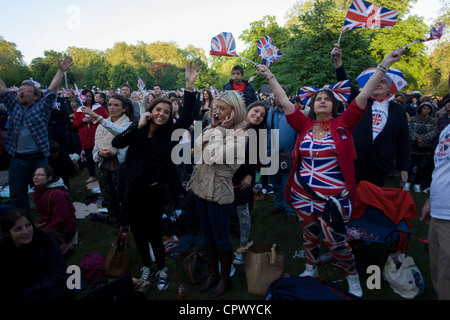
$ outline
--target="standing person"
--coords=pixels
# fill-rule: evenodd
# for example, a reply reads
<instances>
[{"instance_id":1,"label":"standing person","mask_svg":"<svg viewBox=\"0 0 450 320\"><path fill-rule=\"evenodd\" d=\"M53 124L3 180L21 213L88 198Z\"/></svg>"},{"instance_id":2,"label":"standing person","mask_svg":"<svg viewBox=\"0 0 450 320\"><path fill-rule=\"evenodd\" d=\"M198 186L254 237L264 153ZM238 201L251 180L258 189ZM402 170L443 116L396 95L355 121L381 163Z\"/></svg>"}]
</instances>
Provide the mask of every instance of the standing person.
<instances>
[{"instance_id":1,"label":"standing person","mask_svg":"<svg viewBox=\"0 0 450 320\"><path fill-rule=\"evenodd\" d=\"M165 260L165 250L162 240L161 230L163 210L169 202L177 199L182 192L181 181L176 167L171 158L172 148L179 142L171 140L172 132L177 129L187 129L193 123L195 102L194 82L200 72L197 61L193 61L186 69L186 87L183 111L179 119L174 123L172 117L172 106L170 100L163 98L157 98L152 101L146 112L141 115L138 123L134 123L112 140L112 146L116 148L128 148L124 163L120 166L118 174L118 190L126 224L130 226L138 251L143 263L142 274L142 279L148 281L154 273L150 254L149 241L153 250L158 270L157 275L157 286L160 291L167 289L169 282Z\"/></svg>"},{"instance_id":2,"label":"standing person","mask_svg":"<svg viewBox=\"0 0 450 320\"><path fill-rule=\"evenodd\" d=\"M444 114L438 118L437 123L438 121L438 137L441 133L450 122L450 99L446 99L443 104L442 110L444 111Z\"/></svg>"},{"instance_id":3,"label":"standing person","mask_svg":"<svg viewBox=\"0 0 450 320\"><path fill-rule=\"evenodd\" d=\"M31 182L33 173L37 167L48 164L47 158L50 154L48 135L48 122L56 100L56 93L66 71L73 65L72 58L67 56L62 60L58 60L58 69L50 85L48 90L44 91L42 100L40 97L41 93L30 80L23 81L19 89L18 99L13 95L10 90L7 90L4 81L0 79L0 97L10 114L9 125L5 138L2 145L11 157L9 168L10 199L13 206L23 208L29 211L30 207L28 193L28 187Z\"/></svg>"},{"instance_id":4,"label":"standing person","mask_svg":"<svg viewBox=\"0 0 450 320\"><path fill-rule=\"evenodd\" d=\"M392 80L386 75L374 89L371 97L369 101L369 107L363 118L356 127L353 135L357 156L355 167L357 184L362 180L366 180L380 187L384 187L386 179L394 170L396 166L400 169L401 180L400 184L401 188L408 180L408 175L410 159L410 147L407 117L403 106L395 102L393 96L389 93L392 85ZM337 81L349 79L342 62L342 52L340 46L336 44L331 54L335 64ZM358 95L359 90L352 86L351 93L348 104Z\"/></svg>"},{"instance_id":5,"label":"standing person","mask_svg":"<svg viewBox=\"0 0 450 320\"><path fill-rule=\"evenodd\" d=\"M81 146L78 131L78 129L74 127L73 122L75 115L75 113L79 106L79 101L77 97L73 97L69 102L69 107L67 111L68 134L69 140L69 154L74 154L80 155L81 151Z\"/></svg>"},{"instance_id":6,"label":"standing person","mask_svg":"<svg viewBox=\"0 0 450 320\"><path fill-rule=\"evenodd\" d=\"M75 214L76 210L72 204L70 192L65 185L62 179L56 175L54 170L49 166L44 166L36 169L33 178L33 182L35 186L35 190L33 195L37 210L39 212L40 220L35 226L56 232L61 236L63 242L60 247L63 253L68 250L77 231L76 217Z\"/></svg>"},{"instance_id":7,"label":"standing person","mask_svg":"<svg viewBox=\"0 0 450 320\"><path fill-rule=\"evenodd\" d=\"M58 143L60 148L61 152L69 154L68 146L69 144L69 138L67 116L67 111L70 106L68 106L66 98L58 96L56 100L49 121L48 132L49 139L54 141Z\"/></svg>"},{"instance_id":8,"label":"standing person","mask_svg":"<svg viewBox=\"0 0 450 320\"><path fill-rule=\"evenodd\" d=\"M429 187L429 183L431 183L432 165L433 153L436 146L435 140L438 135L438 125L434 118L434 110L431 102L423 102L420 106L416 108L417 114L416 116L411 118L409 122L409 135L411 143L411 162L410 166L409 177L412 177L413 173L413 168L416 167L416 171L413 183L414 192L420 193L423 185L425 183L425 189ZM403 190L410 190L410 182L408 182L403 186Z\"/></svg>"},{"instance_id":9,"label":"standing person","mask_svg":"<svg viewBox=\"0 0 450 320\"><path fill-rule=\"evenodd\" d=\"M229 90L233 90L238 92L241 96L244 102L245 107L249 105L254 101L258 101L254 87L248 80L244 79L244 70L241 66L237 65L231 69L231 77L233 78L228 81L230 82L225 83L223 87L223 91Z\"/></svg>"},{"instance_id":10,"label":"standing person","mask_svg":"<svg viewBox=\"0 0 450 320\"><path fill-rule=\"evenodd\" d=\"M318 277L317 265L321 237L346 273L350 293L362 298L363 294L355 264L355 260L350 246L346 240L346 229L345 224L350 218L352 204L355 200L356 183L353 162L355 158L355 151L352 136L352 132L366 111L368 100L387 70L392 64L400 59L405 49L397 49L388 54L364 87L344 112L338 117L338 102L331 90L327 89L319 89L312 99L310 117L305 116L295 105L291 103L275 77L265 65L257 65L259 73L267 79L277 99L279 105L284 108L287 121L299 134L293 154L294 162L285 191L288 200L296 209L303 228L303 238L306 255L306 270L300 276Z\"/></svg>"},{"instance_id":11,"label":"standing person","mask_svg":"<svg viewBox=\"0 0 450 320\"><path fill-rule=\"evenodd\" d=\"M430 190L429 197L423 207L420 220L429 224L428 238L430 267L432 283L440 300L450 300L450 208L448 204L448 197L450 189L450 126L447 126L442 132L439 137L439 142L435 150L434 157L434 168Z\"/></svg>"},{"instance_id":12,"label":"standing person","mask_svg":"<svg viewBox=\"0 0 450 320\"><path fill-rule=\"evenodd\" d=\"M245 130L249 133L249 129L256 140L251 140L246 144L245 153L245 163L238 168L233 177L233 182L235 198L233 205L233 212L235 211L239 220L239 224L240 248L247 246L250 238L251 222L251 213L253 206L253 188L255 184L256 177L256 173L261 167L259 156L259 149L261 136L259 130L266 129L268 111L265 102L256 101L249 105L247 109ZM235 251L235 258L232 264L241 265L244 263L243 257L240 249ZM257 161L255 162L255 156Z\"/></svg>"},{"instance_id":13,"label":"standing person","mask_svg":"<svg viewBox=\"0 0 450 320\"><path fill-rule=\"evenodd\" d=\"M242 99L238 92L229 90L222 93L217 99L217 109L212 118L212 122L197 139L194 145L194 155L201 157L199 161L195 161L195 167L190 180L190 187L195 195L198 214L207 254L209 267L209 274L204 284L198 290L205 291L217 284L210 294L213 297L219 297L231 288L230 274L232 261L232 246L228 231L228 220L234 197L232 177L243 161L246 140L245 125L245 107ZM218 267L220 261L220 276Z\"/></svg>"},{"instance_id":14,"label":"standing person","mask_svg":"<svg viewBox=\"0 0 450 320\"><path fill-rule=\"evenodd\" d=\"M117 173L120 164L124 162L127 148L120 149L114 148L111 144L114 137L121 133L129 127L133 120L134 114L133 106L130 100L122 95L116 93L111 96L108 102L109 117L105 119L87 107L82 107L82 112L88 115L96 122L100 124L95 133L95 144L93 150L93 159L98 165L98 179L99 185L103 199L103 204L108 210L108 215L110 216L114 226L118 229L123 225L120 204L117 194Z\"/></svg>"},{"instance_id":15,"label":"standing person","mask_svg":"<svg viewBox=\"0 0 450 320\"><path fill-rule=\"evenodd\" d=\"M66 264L57 242L49 235L35 226L29 212L18 208L8 211L1 220L2 237L0 239L0 257L2 262L0 266L0 301L35 300L67 300L72 297L66 283L68 277Z\"/></svg>"},{"instance_id":16,"label":"standing person","mask_svg":"<svg viewBox=\"0 0 450 320\"><path fill-rule=\"evenodd\" d=\"M139 119L141 114L141 111L139 102L132 99L131 96L132 90L131 86L127 83L125 83L121 86L120 90L120 94L127 98L132 102L134 110L134 117L135 119Z\"/></svg>"},{"instance_id":17,"label":"standing person","mask_svg":"<svg viewBox=\"0 0 450 320\"><path fill-rule=\"evenodd\" d=\"M268 140L268 154L270 155L272 148L272 131L278 130L279 135L278 150L280 154L285 154L289 155L292 153L298 134L288 123L286 118L285 111L279 103L278 97L275 97L274 102L274 108L270 110L267 118ZM287 223L295 223L297 216L295 209L287 203L286 198L283 192L286 186L289 177L290 167L280 167L275 174L269 176L269 179L273 187L273 193L275 198L274 207L269 212L274 214L279 213L284 211L286 215ZM282 89L288 99L289 93L287 88L282 84ZM280 165L282 162L280 158Z\"/></svg>"},{"instance_id":18,"label":"standing person","mask_svg":"<svg viewBox=\"0 0 450 320\"><path fill-rule=\"evenodd\" d=\"M153 87L153 95L155 98L162 97L163 92L163 88L162 85L158 84L155 84Z\"/></svg>"},{"instance_id":19,"label":"standing person","mask_svg":"<svg viewBox=\"0 0 450 320\"><path fill-rule=\"evenodd\" d=\"M201 106L199 114L199 120L203 120L205 114L212 109L213 101L214 99L210 90L205 90L202 95L203 97L201 101Z\"/></svg>"},{"instance_id":20,"label":"standing person","mask_svg":"<svg viewBox=\"0 0 450 320\"><path fill-rule=\"evenodd\" d=\"M87 166L89 173L90 177L86 181L87 184L96 181L96 176L95 163L93 157L93 150L95 143L95 133L99 124L91 117L82 112L82 107L80 107L75 111L74 122L73 120L74 127L78 129L79 137L81 146L85 153L87 162ZM104 118L108 118L108 114L105 108L99 104L94 102L94 94L89 90L82 90L82 95L86 97L84 104L84 106L90 109Z\"/></svg>"},{"instance_id":21,"label":"standing person","mask_svg":"<svg viewBox=\"0 0 450 320\"><path fill-rule=\"evenodd\" d=\"M96 92L95 95L95 102L100 104L101 105L106 109L107 109L107 105L108 106L106 94L102 92Z\"/></svg>"}]
</instances>

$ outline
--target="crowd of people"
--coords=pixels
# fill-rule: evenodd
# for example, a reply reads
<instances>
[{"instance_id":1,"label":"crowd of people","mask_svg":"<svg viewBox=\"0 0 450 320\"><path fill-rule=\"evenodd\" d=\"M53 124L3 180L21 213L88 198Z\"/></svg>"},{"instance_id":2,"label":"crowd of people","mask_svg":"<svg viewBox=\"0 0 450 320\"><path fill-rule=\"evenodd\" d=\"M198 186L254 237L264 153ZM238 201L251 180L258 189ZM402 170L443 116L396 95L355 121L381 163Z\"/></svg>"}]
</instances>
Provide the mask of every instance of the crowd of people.
<instances>
[{"instance_id":1,"label":"crowd of people","mask_svg":"<svg viewBox=\"0 0 450 320\"><path fill-rule=\"evenodd\" d=\"M31 81L25 80L16 91L7 88L0 78L0 97L8 124L2 124L2 158L7 158L10 204L0 212L1 224L0 256L18 258L5 260L0 269L0 297L18 299L53 299L71 297L65 289L64 254L71 248L78 231L71 197L70 178L84 165L90 174L86 184L98 181L103 203L115 228L130 227L142 265L141 279L148 281L156 276L158 290L165 291L169 285L161 225L164 210L188 193L192 195L208 260L208 278L199 288L200 292L210 291L210 296L219 297L232 288L230 276L232 265L243 265L242 250L251 238L251 217L253 205L253 191L258 181L263 193L272 192L275 199L271 214L285 213L287 223L301 222L306 268L299 276L318 277L319 243L324 242L347 275L349 292L359 297L363 296L352 248L346 240L346 223L350 220L357 184L364 180L384 188L388 177L399 173L399 188L430 194L421 219L427 222L431 212L433 243L430 250L433 280L440 299L450 298L449 275L442 268L442 259L450 259L442 248L449 248L448 231L440 231L450 219L449 210L441 205L448 187L447 168L450 159L448 153L450 99L392 92L392 79L386 74L390 67L402 57L404 49L397 49L387 55L361 90L352 86L350 98L341 102L327 85L316 91L308 105L303 105L299 96L291 96L288 90L265 65L255 65L256 72L265 78L272 90L272 94L258 94L251 80L245 80L242 66L233 67L230 79L217 94L207 88L201 93L193 88L200 71L198 61L191 61L185 70L186 84L184 91L166 92L158 83L150 90L133 91L127 82L117 91L59 90L63 75L74 63L69 56L58 62L58 69L48 89L41 92ZM338 81L349 80L342 61L342 49L336 44L331 53ZM40 271L25 278L17 286L5 272L20 273L26 260L31 261ZM172 152L175 146L187 142L191 161L175 165ZM278 152L279 166L274 174L257 176L271 164L266 160ZM234 253L229 233L229 223L238 229L240 247ZM34 188L33 197L40 220L33 222L28 193L30 186ZM182 138L174 141L171 135L179 129L185 130ZM202 135L194 134L197 122Z\"/></svg>"}]
</instances>

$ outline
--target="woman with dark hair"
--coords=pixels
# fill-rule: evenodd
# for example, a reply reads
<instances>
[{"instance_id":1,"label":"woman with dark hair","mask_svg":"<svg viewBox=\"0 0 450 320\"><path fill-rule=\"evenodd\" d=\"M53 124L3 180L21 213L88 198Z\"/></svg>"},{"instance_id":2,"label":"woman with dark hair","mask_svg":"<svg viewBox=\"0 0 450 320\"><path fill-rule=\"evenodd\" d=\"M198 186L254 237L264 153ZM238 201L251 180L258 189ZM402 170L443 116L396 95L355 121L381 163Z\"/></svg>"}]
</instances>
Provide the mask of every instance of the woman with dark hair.
<instances>
[{"instance_id":1,"label":"woman with dark hair","mask_svg":"<svg viewBox=\"0 0 450 320\"><path fill-rule=\"evenodd\" d=\"M127 148L120 149L114 148L111 144L113 138L127 129L133 121L134 115L134 109L131 101L122 95L116 93L111 96L108 102L108 107L109 117L105 119L87 107L82 107L82 112L90 116L93 120L102 125L97 128L95 135L95 144L93 150L93 159L98 165L98 179L99 185L103 199L103 205L108 209L108 213L115 227L119 229L123 222L121 214L120 203L117 194L117 173L119 166L125 159Z\"/></svg>"},{"instance_id":2,"label":"woman with dark hair","mask_svg":"<svg viewBox=\"0 0 450 320\"><path fill-rule=\"evenodd\" d=\"M33 182L35 186L33 195L35 204L41 220L36 224L37 226L58 234L63 242L61 245L61 249L64 253L69 249L77 231L76 217L75 214L76 210L72 204L70 192L64 184L63 179L56 176L54 169L48 165L37 168L33 176Z\"/></svg>"},{"instance_id":3,"label":"woman with dark hair","mask_svg":"<svg viewBox=\"0 0 450 320\"><path fill-rule=\"evenodd\" d=\"M204 115L207 111L211 110L213 101L214 99L210 90L205 90L202 94L201 108L200 109L199 116L199 120L202 120Z\"/></svg>"},{"instance_id":4,"label":"woman with dark hair","mask_svg":"<svg viewBox=\"0 0 450 320\"><path fill-rule=\"evenodd\" d=\"M333 93L330 89L320 89L313 96L309 118L302 113L288 98L275 77L265 65L257 65L259 73L265 77L269 83L280 106L284 108L287 121L298 134L297 141L293 152L294 162L285 191L288 203L293 205L297 212L303 231L303 239L306 256L306 270L300 276L318 277L317 264L321 238L341 265L346 273L350 293L362 297L363 292L359 280L351 247L346 240L347 231L345 224L350 218L352 204L355 200L356 185L354 163L356 156L352 134L355 127L362 118L367 108L367 102L393 63L399 61L405 49L400 48L388 54L354 100L350 104L346 110L338 117L338 102Z\"/></svg>"},{"instance_id":5,"label":"woman with dark hair","mask_svg":"<svg viewBox=\"0 0 450 320\"><path fill-rule=\"evenodd\" d=\"M70 299L71 295L66 283L68 277L67 266L57 243L50 235L35 226L28 211L21 209L12 209L6 213L1 222L2 234L0 241L0 301L25 300L65 300Z\"/></svg>"},{"instance_id":6,"label":"woman with dark hair","mask_svg":"<svg viewBox=\"0 0 450 320\"><path fill-rule=\"evenodd\" d=\"M165 261L165 250L162 240L161 231L163 210L169 202L177 200L182 192L181 180L175 165L171 158L171 150L179 141L172 141L171 136L176 129L186 129L190 127L194 119L196 96L194 89L194 82L198 74L198 62L194 61L186 69L186 86L183 111L178 120L174 123L172 115L172 105L170 100L163 98L157 98L151 101L147 111L142 114L138 122L135 122L124 131L113 139L112 146L116 148L128 148L124 163L120 166L118 174L118 190L126 224L130 227L133 234L135 243L144 265L142 269L142 279L148 281L154 273L150 254L149 241L153 250L158 270L157 275L157 286L160 291L164 290L168 287L169 283Z\"/></svg>"},{"instance_id":7,"label":"woman with dark hair","mask_svg":"<svg viewBox=\"0 0 450 320\"><path fill-rule=\"evenodd\" d=\"M74 127L78 129L79 137L82 149L84 150L87 162L87 166L90 177L86 181L86 183L90 183L96 180L95 173L95 165L93 157L93 150L95 143L95 134L98 124L91 116L83 113L80 106L75 112L73 123ZM86 89L82 91L82 96L85 96L85 100L83 106L90 109L104 118L108 118L108 113L104 107L94 101L94 95L92 91Z\"/></svg>"}]
</instances>

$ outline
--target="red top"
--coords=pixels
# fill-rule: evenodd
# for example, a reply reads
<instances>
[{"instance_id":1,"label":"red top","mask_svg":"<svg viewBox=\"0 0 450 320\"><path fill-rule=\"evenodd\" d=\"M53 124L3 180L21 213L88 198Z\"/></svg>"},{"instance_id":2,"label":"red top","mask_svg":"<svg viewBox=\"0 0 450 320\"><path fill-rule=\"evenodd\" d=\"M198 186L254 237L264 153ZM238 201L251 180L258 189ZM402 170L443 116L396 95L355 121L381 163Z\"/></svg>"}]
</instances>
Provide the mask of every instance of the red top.
<instances>
[{"instance_id":1,"label":"red top","mask_svg":"<svg viewBox=\"0 0 450 320\"><path fill-rule=\"evenodd\" d=\"M93 122L83 122L83 120L87 115L81 112L81 106L75 112L73 123L74 127L78 129L79 136L80 142L82 148L93 148L95 144L95 134L98 124L94 124ZM92 110L96 113L100 115L105 119L109 117L108 113L104 107L97 103L93 105Z\"/></svg>"},{"instance_id":2,"label":"red top","mask_svg":"<svg viewBox=\"0 0 450 320\"><path fill-rule=\"evenodd\" d=\"M358 107L354 99L345 111L338 117L332 120L330 131L335 144L338 156L338 162L349 193L349 197L353 205L355 201L356 183L355 177L354 162L356 158L356 153L353 141L353 130L367 109L362 110ZM298 109L293 113L286 116L286 120L294 130L299 134L293 152L294 160L289 179L284 192L286 196L286 202L291 206L291 189L296 171L300 165L302 160L299 150L299 147L305 136L313 127L315 121L306 116Z\"/></svg>"}]
</instances>

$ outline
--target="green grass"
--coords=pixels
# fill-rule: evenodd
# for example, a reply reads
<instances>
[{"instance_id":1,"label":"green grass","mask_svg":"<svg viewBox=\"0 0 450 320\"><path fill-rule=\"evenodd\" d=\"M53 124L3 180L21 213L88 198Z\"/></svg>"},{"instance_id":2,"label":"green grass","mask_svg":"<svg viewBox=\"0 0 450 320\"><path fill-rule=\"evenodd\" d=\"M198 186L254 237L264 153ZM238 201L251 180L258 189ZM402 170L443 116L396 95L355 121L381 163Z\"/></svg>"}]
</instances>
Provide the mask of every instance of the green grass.
<instances>
[{"instance_id":1,"label":"green grass","mask_svg":"<svg viewBox=\"0 0 450 320\"><path fill-rule=\"evenodd\" d=\"M264 200L255 202L252 214L252 223L251 238L255 243L276 244L284 253L284 273L293 276L297 276L303 271L305 260L298 258L293 258L295 252L302 249L302 232L300 224L287 224L285 214L268 214L273 205L273 195L268 195ZM79 242L74 252L65 259L68 265L79 264L84 255L91 253L99 253L105 257L114 240L116 232L112 225L91 221L89 216L83 220L78 220L79 236ZM409 239L408 253L413 257L425 280L426 286L424 294L415 299L419 300L433 300L437 299L430 277L428 253L423 243L418 239L427 239L428 226L419 221L420 212L427 195L410 192L417 206L418 217L412 221L411 231L413 235ZM393 291L387 282L382 281L380 289L369 290L366 286L366 280L368 276L366 270L369 265L377 265L382 269L385 262L386 252L382 246L359 250L355 249L356 263L364 293L364 300L405 300ZM210 300L208 293L201 294L197 292L197 286L186 284L185 275L181 270L177 268L173 259L166 257L166 264L169 271L170 287L161 295L154 284L147 294L148 300L170 300L175 298L177 285L183 284L187 287L187 300ZM234 300L263 300L263 296L248 293L244 266L237 266L235 274L232 279L233 288L217 299ZM72 200L84 202L92 196L91 190L86 189L87 170L83 170L80 175L71 180ZM347 290L345 275L342 269L329 263L319 265L319 272L324 281L334 281ZM133 277L139 278L142 264L133 241L130 241L131 268L130 272ZM89 285L76 294L75 299L79 299L93 288ZM235 250L240 245L237 236L231 235L231 239ZM398 178L391 178L388 183L388 187L395 187ZM320 248L323 253L328 252L323 243Z\"/></svg>"}]
</instances>

